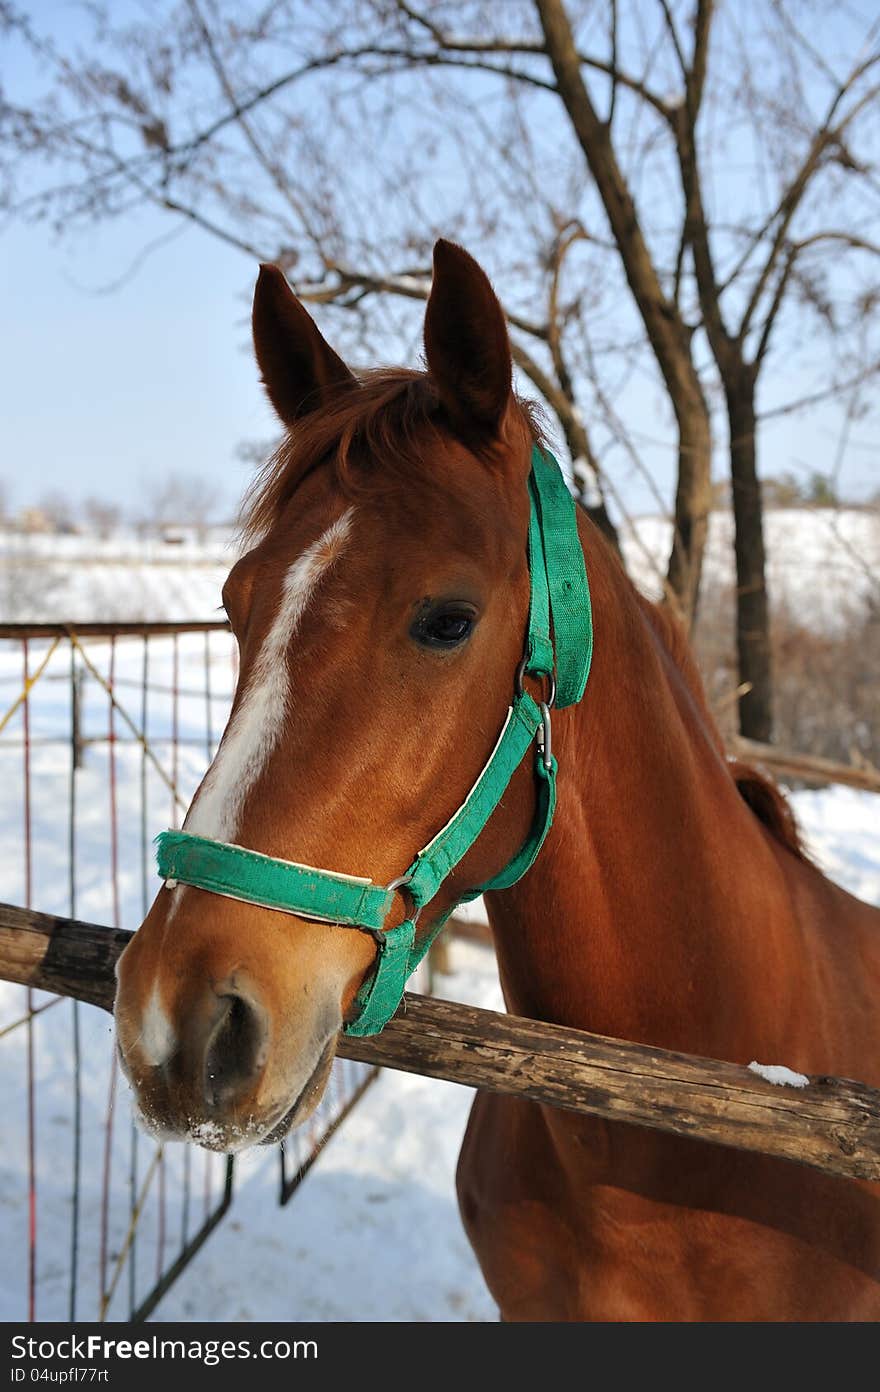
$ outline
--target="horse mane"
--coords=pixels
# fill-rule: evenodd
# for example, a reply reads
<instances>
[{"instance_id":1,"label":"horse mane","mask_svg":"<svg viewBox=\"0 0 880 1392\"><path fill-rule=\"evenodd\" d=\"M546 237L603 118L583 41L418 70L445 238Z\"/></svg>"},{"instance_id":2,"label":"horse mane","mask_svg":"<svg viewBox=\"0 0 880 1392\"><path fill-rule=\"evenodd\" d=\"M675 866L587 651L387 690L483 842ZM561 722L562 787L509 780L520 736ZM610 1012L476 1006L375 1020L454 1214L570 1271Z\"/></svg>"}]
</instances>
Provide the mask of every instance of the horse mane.
<instances>
[{"instance_id":1,"label":"horse mane","mask_svg":"<svg viewBox=\"0 0 880 1392\"><path fill-rule=\"evenodd\" d=\"M243 542L252 542L273 528L303 477L325 460L332 464L335 482L352 499L395 482L406 484L418 469L422 482L448 489L448 478L439 470L429 467L440 445L449 442L449 426L434 384L426 372L401 368L383 368L361 372L353 386L339 392L333 401L306 415L284 437L246 492L238 524ZM516 397L523 424L534 441L542 440L539 407ZM502 454L509 440L505 437L496 442L468 444L472 451L488 462Z\"/></svg>"},{"instance_id":2,"label":"horse mane","mask_svg":"<svg viewBox=\"0 0 880 1392\"><path fill-rule=\"evenodd\" d=\"M751 766L734 758L728 760L728 768L741 796L755 815L779 842L799 859L805 862L810 860L803 845L795 814L786 798L770 777Z\"/></svg>"},{"instance_id":3,"label":"horse mane","mask_svg":"<svg viewBox=\"0 0 880 1392\"><path fill-rule=\"evenodd\" d=\"M795 815L785 796L767 774L736 758L725 757L725 764L743 800L758 819L783 846L799 859L806 862L809 858L804 848ZM724 756L723 740L708 705L703 684L688 636L681 622L669 607L653 604L639 594L639 601L658 637L675 665L679 669L692 696L701 711L720 753Z\"/></svg>"}]
</instances>

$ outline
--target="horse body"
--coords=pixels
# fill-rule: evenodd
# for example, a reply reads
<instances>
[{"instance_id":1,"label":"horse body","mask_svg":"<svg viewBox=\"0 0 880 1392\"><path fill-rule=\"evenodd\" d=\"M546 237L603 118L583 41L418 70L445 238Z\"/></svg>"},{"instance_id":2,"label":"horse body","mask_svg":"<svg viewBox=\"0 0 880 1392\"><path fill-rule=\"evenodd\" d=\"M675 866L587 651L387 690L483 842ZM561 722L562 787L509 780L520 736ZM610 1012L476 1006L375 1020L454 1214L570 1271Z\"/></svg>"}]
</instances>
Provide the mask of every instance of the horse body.
<instances>
[{"instance_id":1,"label":"horse body","mask_svg":"<svg viewBox=\"0 0 880 1392\"><path fill-rule=\"evenodd\" d=\"M241 652L239 687L220 749L189 811L186 828L199 835L389 886L460 805L497 739L510 701L529 611L527 480L535 425L512 393L510 350L501 309L482 270L461 250L440 242L425 327L427 373L391 371L354 379L273 268L262 273L254 303L254 346L270 398L289 433L250 506L251 551L235 566L223 593ZM557 818L536 861L518 885L487 897L506 1002L515 1013L710 1057L880 1080L880 915L833 886L802 856L784 801L759 774L728 764L676 623L638 597L608 545L584 515L578 522L593 594L597 648L583 701L553 716L553 746L560 763ZM880 1317L880 1200L876 1186L826 1178L802 1167L483 1094L475 1102L458 1167L461 1214L504 1319L864 1319ZM375 939L362 932L168 881L119 963L116 1014L120 1058L150 1128L225 1150L274 1140L310 1115L325 1087L337 1038L375 964ZM522 761L491 819L422 916L428 926L471 888L490 881L521 849L535 814L535 773ZM407 917L399 889L386 929Z\"/></svg>"},{"instance_id":2,"label":"horse body","mask_svg":"<svg viewBox=\"0 0 880 1392\"><path fill-rule=\"evenodd\" d=\"M757 777L727 764L692 668L670 652L669 629L640 600L590 523L581 519L596 609L596 651L587 694L581 705L557 716L554 731L561 767L560 816L527 880L487 900L506 1003L513 1013L732 1062L781 1062L809 1074L837 1073L880 1083L880 936L877 913L836 887L754 815L731 776ZM458 1181L462 1216L490 1286L506 1319L868 1319L880 1315L880 1201L876 1186L841 1182L791 1164L481 1093L475 1102L460 1158Z\"/></svg>"}]
</instances>

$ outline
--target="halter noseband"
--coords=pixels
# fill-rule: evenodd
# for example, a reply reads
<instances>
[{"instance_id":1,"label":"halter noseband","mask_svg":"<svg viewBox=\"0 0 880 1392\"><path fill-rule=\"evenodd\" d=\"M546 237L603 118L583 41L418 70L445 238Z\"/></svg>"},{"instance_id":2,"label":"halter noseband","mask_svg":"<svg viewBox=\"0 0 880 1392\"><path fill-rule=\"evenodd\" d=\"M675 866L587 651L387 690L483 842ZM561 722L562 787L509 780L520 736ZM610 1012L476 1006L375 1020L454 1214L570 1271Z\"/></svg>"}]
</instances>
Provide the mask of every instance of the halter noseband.
<instances>
[{"instance_id":1,"label":"halter noseband","mask_svg":"<svg viewBox=\"0 0 880 1392\"><path fill-rule=\"evenodd\" d=\"M175 830L163 831L157 839L158 872L170 888L178 881L224 896L306 918L371 932L377 943L377 959L373 971L358 993L359 1016L344 1027L347 1034L360 1036L378 1033L397 1010L407 981L454 909L487 891L507 888L521 878L535 861L552 822L555 807L557 762L551 751L551 708L576 704L583 695L590 667L593 640L590 595L573 502L554 456L534 446L529 480L530 512L528 547L531 593L525 653L516 673L514 698L493 752L460 808L417 855L405 873L384 887L360 878L263 855L257 851ZM537 804L530 835L515 857L492 879L464 894L415 942L416 923L422 910L482 832L531 745L536 751ZM394 928L383 928L398 891L408 900L408 917ZM549 684L545 701L537 702L523 686L524 674Z\"/></svg>"}]
</instances>

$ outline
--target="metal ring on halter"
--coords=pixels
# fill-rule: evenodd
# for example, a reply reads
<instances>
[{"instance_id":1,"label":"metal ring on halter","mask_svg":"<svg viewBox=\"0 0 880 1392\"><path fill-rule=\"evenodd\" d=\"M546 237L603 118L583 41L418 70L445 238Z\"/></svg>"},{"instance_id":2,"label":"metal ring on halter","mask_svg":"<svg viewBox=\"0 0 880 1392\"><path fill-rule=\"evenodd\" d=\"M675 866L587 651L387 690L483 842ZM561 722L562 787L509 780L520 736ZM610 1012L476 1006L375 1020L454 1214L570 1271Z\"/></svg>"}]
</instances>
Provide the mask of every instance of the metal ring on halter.
<instances>
[{"instance_id":1,"label":"metal ring on halter","mask_svg":"<svg viewBox=\"0 0 880 1392\"><path fill-rule=\"evenodd\" d=\"M407 916L415 926L421 911L421 906L417 906L409 887L412 877L411 873L407 872L393 880L385 887L388 892L399 892L403 898L407 909Z\"/></svg>"},{"instance_id":2,"label":"metal ring on halter","mask_svg":"<svg viewBox=\"0 0 880 1392\"><path fill-rule=\"evenodd\" d=\"M530 673L537 681L542 676L546 676L549 683L549 691L546 701L540 703L549 709L553 708L556 697L556 681L554 672L537 674ZM515 687L517 695L522 695L524 690L523 679L527 669L528 656L526 654L517 666L515 677Z\"/></svg>"}]
</instances>

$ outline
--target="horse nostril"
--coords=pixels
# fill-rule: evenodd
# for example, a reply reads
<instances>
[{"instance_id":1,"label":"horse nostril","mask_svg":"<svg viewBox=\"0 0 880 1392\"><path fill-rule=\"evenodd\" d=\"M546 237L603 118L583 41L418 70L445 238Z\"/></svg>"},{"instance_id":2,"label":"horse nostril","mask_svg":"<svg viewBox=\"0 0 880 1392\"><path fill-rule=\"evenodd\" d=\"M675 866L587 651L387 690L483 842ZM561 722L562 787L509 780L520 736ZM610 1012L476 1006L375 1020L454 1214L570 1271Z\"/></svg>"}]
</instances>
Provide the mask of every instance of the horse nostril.
<instances>
[{"instance_id":1,"label":"horse nostril","mask_svg":"<svg viewBox=\"0 0 880 1392\"><path fill-rule=\"evenodd\" d=\"M252 1085L262 1072L265 1064L268 1033L268 1023L265 1014L253 1003L236 994L222 996L223 1009L214 1027L205 1053L204 1094L209 1106L219 1107L236 1102Z\"/></svg>"}]
</instances>

